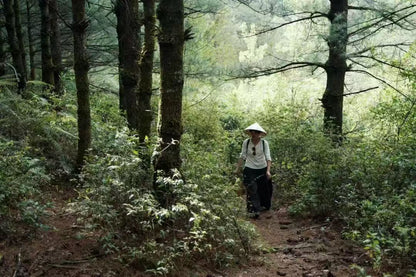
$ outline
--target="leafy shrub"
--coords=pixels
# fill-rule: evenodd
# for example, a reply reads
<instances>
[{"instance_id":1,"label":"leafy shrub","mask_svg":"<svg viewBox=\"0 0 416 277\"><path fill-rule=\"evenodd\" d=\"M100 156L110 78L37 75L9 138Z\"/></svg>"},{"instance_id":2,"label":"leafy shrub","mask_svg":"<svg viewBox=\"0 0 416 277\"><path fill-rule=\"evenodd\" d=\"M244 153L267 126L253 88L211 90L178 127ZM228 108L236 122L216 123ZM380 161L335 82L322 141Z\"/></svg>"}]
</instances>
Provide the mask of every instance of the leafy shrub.
<instances>
[{"instance_id":1,"label":"leafy shrub","mask_svg":"<svg viewBox=\"0 0 416 277\"><path fill-rule=\"evenodd\" d=\"M277 189L275 195L281 205L293 204L302 192L298 184L306 166L312 161L316 161L317 165L319 158L324 159L324 155L327 155L325 146L328 141L324 136L320 130L321 126L320 114L312 108L311 104L300 102L267 102L259 116L259 122L263 122L264 127L269 132L266 138L269 142L273 161L272 170L273 180L277 185ZM326 151L320 155L319 150Z\"/></svg>"},{"instance_id":2,"label":"leafy shrub","mask_svg":"<svg viewBox=\"0 0 416 277\"><path fill-rule=\"evenodd\" d=\"M415 116L411 113L412 103L394 96L392 101L382 103L373 110L372 129L368 134L358 133L349 136L340 147L333 146L329 141L309 132L307 136L309 141L305 142L300 139L304 145L299 147L299 152L291 152L291 160L300 161L292 164L296 167L297 186L300 196L298 201L291 207L291 211L297 214L336 218L342 219L345 224L345 235L349 238L358 240L368 252L373 259L375 268L389 270L388 264L389 260L400 261L401 265L394 274L402 275L410 271L414 264L416 250L414 242L416 223L414 219L416 167L415 130L414 126ZM302 129L292 127L293 136L298 138L297 133L302 133Z\"/></svg>"},{"instance_id":3,"label":"leafy shrub","mask_svg":"<svg viewBox=\"0 0 416 277\"><path fill-rule=\"evenodd\" d=\"M50 179L46 173L44 161L37 158L30 157L30 148L4 139L0 139L0 173L0 240L4 234L6 236L14 232L15 226L20 222L24 222L36 227L42 226L39 218L43 213L45 207L38 202L41 189L49 183Z\"/></svg>"},{"instance_id":4,"label":"leafy shrub","mask_svg":"<svg viewBox=\"0 0 416 277\"><path fill-rule=\"evenodd\" d=\"M254 230L252 226L239 219L238 215L244 215L243 201L236 196L235 187L230 186L230 164L226 161L229 139L218 139L226 134L219 125L219 121L215 120L210 123L215 126L208 126L210 121L203 121L201 126L194 126L199 122L191 121L187 127L182 142L183 169L180 175L178 171L171 178L160 176L155 185L164 188L165 196L169 198L169 205L161 206L155 196L146 163L141 157L148 149L139 148L138 140L126 130L116 132L109 127L96 126L97 137L100 141L95 142L102 147L91 151L82 176L82 188L80 188L80 199L73 207L79 212L86 224L105 233L102 238L106 251L117 253L122 261L150 273L159 274L167 274L185 267L192 267L198 259L217 266L226 266L240 262L253 250L252 241L254 237ZM212 149L214 153L208 153L206 149ZM188 131L195 131L195 136ZM210 115L216 119L218 115Z\"/></svg>"},{"instance_id":5,"label":"leafy shrub","mask_svg":"<svg viewBox=\"0 0 416 277\"><path fill-rule=\"evenodd\" d=\"M59 113L60 106L52 99L47 99L34 93L36 86L28 89L24 98L5 89L0 93L0 122L2 126L0 133L0 216L1 220L0 231L3 235L8 236L14 233L18 236L27 229L20 223L27 223L30 229L34 227L44 227L41 219L47 206L42 198L42 191L47 188L51 181L51 177L71 170L71 153L70 149L74 149L73 145L74 139L73 135L68 131L73 125L72 120L64 120L69 117Z\"/></svg>"},{"instance_id":6,"label":"leafy shrub","mask_svg":"<svg viewBox=\"0 0 416 277\"><path fill-rule=\"evenodd\" d=\"M71 96L66 96L62 99L50 97L49 99L42 97L35 93L28 91L25 100L18 95L5 91L0 97L0 116L2 127L0 134L9 139L17 141L25 140L30 147L32 153L37 156L46 158L45 161L49 171L55 175L67 174L71 171L75 153L77 137L75 111L75 106L68 103L74 100Z\"/></svg>"}]
</instances>

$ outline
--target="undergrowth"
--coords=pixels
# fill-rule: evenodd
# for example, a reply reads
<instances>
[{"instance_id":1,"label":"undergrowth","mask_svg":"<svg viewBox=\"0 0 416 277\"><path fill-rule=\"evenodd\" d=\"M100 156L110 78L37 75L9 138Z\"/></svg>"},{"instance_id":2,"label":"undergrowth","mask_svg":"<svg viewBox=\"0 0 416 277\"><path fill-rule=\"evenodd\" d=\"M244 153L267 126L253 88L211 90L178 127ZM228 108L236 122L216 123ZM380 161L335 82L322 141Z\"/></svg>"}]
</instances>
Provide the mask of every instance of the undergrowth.
<instances>
[{"instance_id":1,"label":"undergrowth","mask_svg":"<svg viewBox=\"0 0 416 277\"><path fill-rule=\"evenodd\" d=\"M60 113L56 109L60 103L45 98L34 93L34 91L28 90L23 98L3 87L0 96L0 123L2 127L0 131L0 228L1 238L24 235L39 227L48 228L42 224L42 217L45 213L45 209L49 205L47 200L43 199L43 193L57 177L69 173L71 166L71 157L72 153L69 149L73 149L74 137L66 127L74 125L66 124L68 116L62 109Z\"/></svg>"},{"instance_id":2,"label":"undergrowth","mask_svg":"<svg viewBox=\"0 0 416 277\"><path fill-rule=\"evenodd\" d=\"M210 136L195 136L197 128L201 133L207 130L203 127L193 124L193 132L187 130L182 139L182 157L184 161L181 172L177 171L170 177L159 177L155 185L164 188L165 198L169 198L169 205L160 205L153 191L152 175L149 176L149 161L144 157L148 157L152 147L150 142L146 148L138 143L137 138L125 129L119 130L108 127L108 121L105 126L98 124L96 137L103 141L95 141L101 148L91 152L82 175L82 183L79 188L80 200L72 206L79 212L84 223L93 229L103 231L102 241L107 253L115 253L123 263L147 272L159 275L167 275L192 267L197 264L209 267L226 267L242 263L247 260L255 249L254 245L255 233L253 226L244 220L244 205L236 193L236 187L230 185L229 164L225 163L229 140L220 140L219 137L227 134L220 125L210 128ZM209 153L208 148L216 148L215 152Z\"/></svg>"},{"instance_id":3,"label":"undergrowth","mask_svg":"<svg viewBox=\"0 0 416 277\"><path fill-rule=\"evenodd\" d=\"M76 187L80 197L72 206L86 227L100 232L106 252L116 254L122 262L149 273L167 275L201 264L211 267L225 267L244 263L256 250L255 242L256 236L253 226L244 220L244 200L237 195L239 181L232 174L244 136L242 129L257 120L267 131L273 159L272 175L276 186L274 206L290 205L291 214L343 221L344 236L361 244L373 261L374 270L401 276L411 275L415 268L416 252L416 140L416 120L412 101L394 96L374 108L361 123L361 128L345 137L342 145L335 146L321 131L321 113L305 103L265 103L263 111L255 114L240 112L212 100L184 110L184 132L181 143L182 169L172 173L172 178L160 177L155 185L165 187L170 205L161 206L154 195L150 157L157 138L149 138L146 145L139 144L137 137L127 129L125 119L118 111L117 97L111 94L93 93L91 97L93 142L82 175L78 176ZM0 240L17 232L19 224L26 224L32 228L43 228L42 217L48 204L42 194L53 183L70 174L73 168L76 145L76 115L75 95L68 93L59 98L30 91L23 98L4 89L0 95L0 190ZM364 269L357 267L358 271L365 275Z\"/></svg>"}]
</instances>

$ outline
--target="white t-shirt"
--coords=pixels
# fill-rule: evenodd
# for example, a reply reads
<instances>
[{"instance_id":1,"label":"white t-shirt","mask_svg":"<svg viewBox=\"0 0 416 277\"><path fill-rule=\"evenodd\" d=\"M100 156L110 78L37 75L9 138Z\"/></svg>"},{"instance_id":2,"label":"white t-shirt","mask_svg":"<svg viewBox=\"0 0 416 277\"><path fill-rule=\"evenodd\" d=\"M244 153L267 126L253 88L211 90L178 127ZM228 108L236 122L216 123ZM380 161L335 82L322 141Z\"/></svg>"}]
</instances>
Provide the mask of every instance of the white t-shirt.
<instances>
[{"instance_id":1,"label":"white t-shirt","mask_svg":"<svg viewBox=\"0 0 416 277\"><path fill-rule=\"evenodd\" d=\"M270 149L267 141L262 139L255 145L252 142L250 138L248 141L248 148L247 145L247 140L244 140L242 146L242 150L239 157L245 160L245 166L254 169L261 169L267 167L267 161L271 161ZM264 150L263 147L263 140L264 142Z\"/></svg>"}]
</instances>

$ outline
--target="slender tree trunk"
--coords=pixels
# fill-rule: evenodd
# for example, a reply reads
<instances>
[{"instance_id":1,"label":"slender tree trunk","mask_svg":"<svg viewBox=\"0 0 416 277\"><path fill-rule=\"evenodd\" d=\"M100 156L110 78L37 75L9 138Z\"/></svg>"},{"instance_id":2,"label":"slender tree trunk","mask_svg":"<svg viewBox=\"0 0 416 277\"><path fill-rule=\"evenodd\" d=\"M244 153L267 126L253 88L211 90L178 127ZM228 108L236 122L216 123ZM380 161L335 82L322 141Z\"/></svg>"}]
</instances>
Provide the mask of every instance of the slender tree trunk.
<instances>
[{"instance_id":1,"label":"slender tree trunk","mask_svg":"<svg viewBox=\"0 0 416 277\"><path fill-rule=\"evenodd\" d=\"M19 92L23 91L26 85L26 78L23 60L21 55L16 33L16 27L14 10L13 5L14 7L14 0L3 0L4 7L5 20L5 24L7 32L8 41L13 61L13 64L17 72L19 80L18 81L18 88Z\"/></svg>"},{"instance_id":2,"label":"slender tree trunk","mask_svg":"<svg viewBox=\"0 0 416 277\"><path fill-rule=\"evenodd\" d=\"M31 10L32 6L29 0L26 0L26 4L27 22L28 44L29 42L29 52L30 72L30 80L34 80L36 79L35 58L34 43L32 27L32 15Z\"/></svg>"},{"instance_id":3,"label":"slender tree trunk","mask_svg":"<svg viewBox=\"0 0 416 277\"><path fill-rule=\"evenodd\" d=\"M151 99L152 93L152 83L153 63L155 43L155 0L142 0L144 11L144 26L145 30L144 43L144 48L143 48L140 66L140 74L139 97L138 101L139 117L139 138L142 143L145 139L145 138L150 136L151 125L152 121Z\"/></svg>"},{"instance_id":4,"label":"slender tree trunk","mask_svg":"<svg viewBox=\"0 0 416 277\"><path fill-rule=\"evenodd\" d=\"M51 51L53 67L54 85L54 91L58 94L62 94L63 88L61 79L62 69L62 62L61 39L61 35L59 27L58 16L58 9L57 0L49 0L50 23L51 29L51 34L50 38L51 44Z\"/></svg>"},{"instance_id":5,"label":"slender tree trunk","mask_svg":"<svg viewBox=\"0 0 416 277\"><path fill-rule=\"evenodd\" d=\"M16 31L16 36L18 44L22 62L23 72L26 80L27 78L27 68L26 59L25 46L23 34L22 29L21 20L20 9L19 0L15 0L13 5L15 17Z\"/></svg>"},{"instance_id":6,"label":"slender tree trunk","mask_svg":"<svg viewBox=\"0 0 416 277\"><path fill-rule=\"evenodd\" d=\"M85 160L85 155L91 144L91 120L89 94L89 81L88 77L89 65L86 49L86 30L89 24L89 22L86 17L85 4L85 0L72 0L72 4L73 22L72 26L74 41L74 65L75 77L77 92L77 98L78 108L77 112L78 118L78 134L79 138L78 141L77 166L78 171L81 170Z\"/></svg>"},{"instance_id":7,"label":"slender tree trunk","mask_svg":"<svg viewBox=\"0 0 416 277\"><path fill-rule=\"evenodd\" d=\"M42 81L53 86L54 84L53 65L51 52L50 33L50 19L49 6L48 4L49 0L39 0L39 4L41 15L41 47L42 69Z\"/></svg>"},{"instance_id":8,"label":"slender tree trunk","mask_svg":"<svg viewBox=\"0 0 416 277\"><path fill-rule=\"evenodd\" d=\"M6 42L5 38L3 34L3 25L0 25L0 76L1 76L5 75L5 71L6 53L4 47L4 46Z\"/></svg>"},{"instance_id":9,"label":"slender tree trunk","mask_svg":"<svg viewBox=\"0 0 416 277\"><path fill-rule=\"evenodd\" d=\"M329 15L329 18L331 22L330 33L328 39L329 53L329 57L326 63L325 67L327 75L327 82L325 91L322 99L322 103L324 108L324 124L325 130L329 133L333 133L338 136L342 136L343 112L343 99L345 79L345 74L347 69L346 56L346 47L348 39L347 28L348 4L348 0L330 0L331 4Z\"/></svg>"},{"instance_id":10,"label":"slender tree trunk","mask_svg":"<svg viewBox=\"0 0 416 277\"><path fill-rule=\"evenodd\" d=\"M183 0L160 0L157 12L157 17L160 23L159 43L160 51L160 63L161 71L160 76L161 80L160 131L160 135L161 141L159 146L160 152L155 164L155 170L163 170L166 174L170 174L171 169L180 168L181 164L180 153L180 142L182 131L182 91L184 82L183 63L184 35L184 9Z\"/></svg>"},{"instance_id":11,"label":"slender tree trunk","mask_svg":"<svg viewBox=\"0 0 416 277\"><path fill-rule=\"evenodd\" d=\"M120 101L120 108L126 111L129 128L136 130L138 129L138 113L137 98L140 73L139 63L140 47L140 25L138 7L138 0L117 0L115 6L115 11L117 18L117 29L119 48L119 55Z\"/></svg>"}]
</instances>

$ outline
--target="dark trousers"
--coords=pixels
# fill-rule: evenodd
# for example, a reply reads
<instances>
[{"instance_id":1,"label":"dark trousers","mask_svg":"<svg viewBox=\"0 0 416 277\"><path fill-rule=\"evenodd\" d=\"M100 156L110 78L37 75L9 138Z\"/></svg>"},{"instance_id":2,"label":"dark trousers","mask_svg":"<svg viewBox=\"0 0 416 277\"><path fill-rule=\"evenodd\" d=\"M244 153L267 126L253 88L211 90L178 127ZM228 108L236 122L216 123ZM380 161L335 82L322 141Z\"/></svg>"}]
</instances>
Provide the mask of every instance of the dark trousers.
<instances>
[{"instance_id":1,"label":"dark trousers","mask_svg":"<svg viewBox=\"0 0 416 277\"><path fill-rule=\"evenodd\" d=\"M268 180L266 174L267 168L259 169L253 169L245 167L243 171L244 184L246 188L247 202L247 211L256 213L259 212L261 207L268 209L270 209L271 205L271 197L272 191L271 180Z\"/></svg>"}]
</instances>

